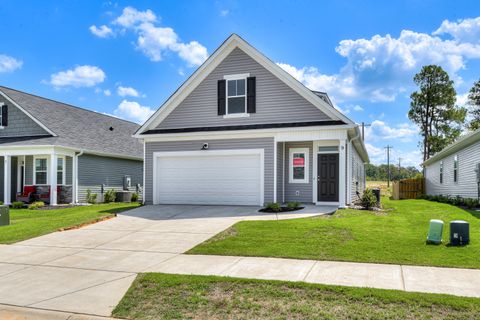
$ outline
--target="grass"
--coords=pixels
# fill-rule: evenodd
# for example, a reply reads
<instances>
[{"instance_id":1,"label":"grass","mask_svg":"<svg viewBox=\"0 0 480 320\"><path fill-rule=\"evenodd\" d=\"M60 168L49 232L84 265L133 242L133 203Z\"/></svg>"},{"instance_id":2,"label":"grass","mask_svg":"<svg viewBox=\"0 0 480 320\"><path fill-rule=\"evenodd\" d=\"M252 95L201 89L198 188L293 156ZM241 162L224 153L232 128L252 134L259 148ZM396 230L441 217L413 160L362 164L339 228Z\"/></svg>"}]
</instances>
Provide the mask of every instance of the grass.
<instances>
[{"instance_id":1,"label":"grass","mask_svg":"<svg viewBox=\"0 0 480 320\"><path fill-rule=\"evenodd\" d=\"M222 233L191 249L188 253L197 254L279 257L305 259L345 261L450 267L480 268L480 212L469 211L449 205L423 200L405 200L395 201L382 198L386 212L375 212L346 209L337 211L335 215L312 218L274 221L241 221ZM469 221L471 244L464 247L449 247L449 222L458 219ZM425 243L430 219L441 219L445 222L444 243L440 245L429 245Z\"/></svg>"},{"instance_id":2,"label":"grass","mask_svg":"<svg viewBox=\"0 0 480 320\"><path fill-rule=\"evenodd\" d=\"M93 222L106 217L112 216L117 213L137 207L140 204L132 203L111 203L107 204L99 204L88 206L79 206L70 208L50 210L10 209L10 225L0 227L0 244L8 244L39 236L56 231L61 228L67 228Z\"/></svg>"},{"instance_id":3,"label":"grass","mask_svg":"<svg viewBox=\"0 0 480 320\"><path fill-rule=\"evenodd\" d=\"M134 319L477 319L480 312L480 299L433 294L416 293L388 290L342 287L294 282L269 281L207 276L175 275L149 273L139 275L113 312L113 316Z\"/></svg>"}]
</instances>

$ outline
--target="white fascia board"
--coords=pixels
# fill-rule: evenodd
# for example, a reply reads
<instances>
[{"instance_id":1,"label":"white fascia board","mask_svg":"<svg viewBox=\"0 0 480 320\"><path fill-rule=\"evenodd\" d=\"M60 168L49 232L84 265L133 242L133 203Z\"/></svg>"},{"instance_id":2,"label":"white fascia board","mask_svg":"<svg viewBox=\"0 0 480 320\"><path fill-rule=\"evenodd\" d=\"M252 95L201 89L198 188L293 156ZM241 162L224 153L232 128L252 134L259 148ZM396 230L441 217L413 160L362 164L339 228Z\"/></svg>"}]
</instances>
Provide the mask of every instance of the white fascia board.
<instances>
[{"instance_id":1,"label":"white fascia board","mask_svg":"<svg viewBox=\"0 0 480 320\"><path fill-rule=\"evenodd\" d=\"M279 141L286 141L285 137L294 136L298 137L304 132L304 136L311 135L319 136L327 132L344 132L353 126L347 125L339 125L337 126L331 126L325 127L321 126L289 128L261 129L244 130L224 131L201 132L179 133L142 135L142 139L146 142L163 141L180 141L191 140L224 139L253 138L270 137L278 136ZM295 138L297 141L299 138Z\"/></svg>"},{"instance_id":2,"label":"white fascia board","mask_svg":"<svg viewBox=\"0 0 480 320\"><path fill-rule=\"evenodd\" d=\"M323 112L334 120L341 120L348 124L354 124L354 122L319 97L304 85L244 40L234 33L178 88L175 92L137 131L133 136L139 138L142 133L157 126L192 92L234 49L238 47L282 81Z\"/></svg>"},{"instance_id":3,"label":"white fascia board","mask_svg":"<svg viewBox=\"0 0 480 320\"><path fill-rule=\"evenodd\" d=\"M10 102L16 107L19 109L36 123L46 131L53 136L57 136L57 134L56 134L42 123L32 115L24 109L12 99L7 95L0 89L0 95L2 96Z\"/></svg>"}]
</instances>

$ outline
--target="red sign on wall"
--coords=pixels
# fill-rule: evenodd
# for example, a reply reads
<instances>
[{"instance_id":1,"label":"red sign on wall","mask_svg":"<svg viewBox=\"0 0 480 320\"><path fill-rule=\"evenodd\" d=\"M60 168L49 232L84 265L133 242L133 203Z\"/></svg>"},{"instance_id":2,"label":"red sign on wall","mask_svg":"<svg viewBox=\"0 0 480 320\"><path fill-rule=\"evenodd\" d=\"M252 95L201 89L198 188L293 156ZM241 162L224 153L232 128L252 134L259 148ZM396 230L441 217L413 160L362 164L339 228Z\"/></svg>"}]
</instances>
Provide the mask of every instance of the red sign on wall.
<instances>
[{"instance_id":1,"label":"red sign on wall","mask_svg":"<svg viewBox=\"0 0 480 320\"><path fill-rule=\"evenodd\" d=\"M304 166L305 162L304 158L299 157L297 158L293 158L293 166Z\"/></svg>"}]
</instances>

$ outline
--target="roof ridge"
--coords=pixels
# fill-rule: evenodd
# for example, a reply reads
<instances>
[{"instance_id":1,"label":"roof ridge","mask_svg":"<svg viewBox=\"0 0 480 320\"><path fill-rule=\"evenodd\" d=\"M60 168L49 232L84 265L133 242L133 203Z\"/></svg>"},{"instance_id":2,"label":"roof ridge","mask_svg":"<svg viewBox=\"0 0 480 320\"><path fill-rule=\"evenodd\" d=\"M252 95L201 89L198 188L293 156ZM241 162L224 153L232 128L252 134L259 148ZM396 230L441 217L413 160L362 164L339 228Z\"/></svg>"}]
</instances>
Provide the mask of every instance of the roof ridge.
<instances>
[{"instance_id":1,"label":"roof ridge","mask_svg":"<svg viewBox=\"0 0 480 320\"><path fill-rule=\"evenodd\" d=\"M1 85L0 86L0 90L3 88L14 91L24 94L32 96L38 98L51 101L57 103L73 108L89 112L94 113L97 115L104 116L109 118L118 120L129 123L134 124L140 127L140 126L142 126L135 122L124 119L110 115L103 113L80 107L67 103L56 100L49 98L43 97L38 95L13 88ZM12 99L14 99L7 94L8 93L4 93L6 94Z\"/></svg>"}]
</instances>

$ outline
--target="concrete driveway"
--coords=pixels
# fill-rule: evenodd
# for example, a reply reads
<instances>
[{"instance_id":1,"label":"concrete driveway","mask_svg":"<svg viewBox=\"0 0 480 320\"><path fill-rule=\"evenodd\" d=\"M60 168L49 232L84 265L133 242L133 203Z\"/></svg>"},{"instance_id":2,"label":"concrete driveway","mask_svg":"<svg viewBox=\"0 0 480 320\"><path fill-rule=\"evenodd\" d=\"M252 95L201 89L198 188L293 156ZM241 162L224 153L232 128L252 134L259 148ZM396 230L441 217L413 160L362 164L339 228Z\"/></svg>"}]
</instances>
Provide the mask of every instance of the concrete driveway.
<instances>
[{"instance_id":1,"label":"concrete driveway","mask_svg":"<svg viewBox=\"0 0 480 320\"><path fill-rule=\"evenodd\" d=\"M311 206L291 214L260 214L257 207L207 206L168 206L145 206L123 213L116 218L91 225L80 229L50 234L11 245L0 245L0 304L6 304L27 307L95 315L109 316L135 278L136 274L143 271L154 270L156 266L177 256L241 220L285 219L318 215L332 212L336 208Z\"/></svg>"}]
</instances>

